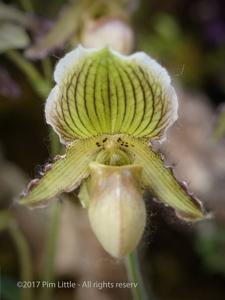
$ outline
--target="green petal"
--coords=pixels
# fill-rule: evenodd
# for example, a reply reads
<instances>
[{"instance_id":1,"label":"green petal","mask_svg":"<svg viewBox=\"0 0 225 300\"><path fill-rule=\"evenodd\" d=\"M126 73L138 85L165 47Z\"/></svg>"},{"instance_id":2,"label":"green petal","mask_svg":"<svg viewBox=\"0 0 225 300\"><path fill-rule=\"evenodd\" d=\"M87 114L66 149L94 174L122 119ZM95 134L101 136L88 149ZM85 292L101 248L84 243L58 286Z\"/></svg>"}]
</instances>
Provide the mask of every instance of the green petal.
<instances>
[{"instance_id":1,"label":"green petal","mask_svg":"<svg viewBox=\"0 0 225 300\"><path fill-rule=\"evenodd\" d=\"M120 133L129 134L135 137L160 138L164 134L166 130L177 118L177 100L175 92L170 83L170 78L165 69L160 66L157 62L143 53L137 53L130 56L125 56L107 48L98 50L94 49L85 49L79 46L77 49L67 54L57 65L54 76L57 84L47 100L46 107L46 117L47 121L56 131L60 136L62 141L68 142L77 138L84 138L100 134L116 134Z\"/></svg>"},{"instance_id":2,"label":"green petal","mask_svg":"<svg viewBox=\"0 0 225 300\"><path fill-rule=\"evenodd\" d=\"M99 138L93 138L89 139L77 141L67 147L66 154L54 162L50 167L48 166L44 175L38 180L33 180L28 187L26 192L20 199L20 204L35 206L45 204L46 201L63 192L69 192L75 189L80 183L84 178L88 177L89 173L88 167L90 162L94 160L101 147L97 147L95 143L99 141Z\"/></svg>"},{"instance_id":3,"label":"green petal","mask_svg":"<svg viewBox=\"0 0 225 300\"><path fill-rule=\"evenodd\" d=\"M173 173L171 169L165 166L162 158L160 154L155 152L144 142L142 140L134 139L130 137L125 137L123 138L128 144L127 151L131 152L135 157L134 163L142 164L143 168L143 181L145 186L151 188L155 194L157 198L165 203L175 209L178 215L183 218L191 220L204 218L203 210L200 202L187 192L185 186L178 182Z\"/></svg>"}]
</instances>

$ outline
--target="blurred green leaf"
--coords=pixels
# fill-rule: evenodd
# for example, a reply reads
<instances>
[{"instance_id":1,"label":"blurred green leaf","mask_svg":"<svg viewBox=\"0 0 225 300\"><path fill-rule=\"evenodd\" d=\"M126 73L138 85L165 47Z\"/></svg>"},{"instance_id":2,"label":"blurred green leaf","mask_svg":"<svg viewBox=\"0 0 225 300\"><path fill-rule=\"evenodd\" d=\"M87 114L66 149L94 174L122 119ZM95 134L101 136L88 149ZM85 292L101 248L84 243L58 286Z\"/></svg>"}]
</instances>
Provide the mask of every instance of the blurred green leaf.
<instances>
[{"instance_id":1,"label":"blurred green leaf","mask_svg":"<svg viewBox=\"0 0 225 300\"><path fill-rule=\"evenodd\" d=\"M225 259L224 255L225 249L225 230L224 226L213 224L209 223L211 224L202 224L205 226L200 227L200 229L197 236L196 244L196 248L199 254L200 254L207 269L212 272L219 272L225 274Z\"/></svg>"},{"instance_id":2,"label":"blurred green leaf","mask_svg":"<svg viewBox=\"0 0 225 300\"><path fill-rule=\"evenodd\" d=\"M29 38L25 30L21 27L17 25L7 22L1 22L0 25L0 53L2 53L10 49L22 49L26 47L29 43Z\"/></svg>"},{"instance_id":3,"label":"blurred green leaf","mask_svg":"<svg viewBox=\"0 0 225 300\"><path fill-rule=\"evenodd\" d=\"M17 23L24 26L28 26L30 22L30 18L25 14L17 9L11 6L0 3L0 21L5 21Z\"/></svg>"},{"instance_id":4,"label":"blurred green leaf","mask_svg":"<svg viewBox=\"0 0 225 300\"><path fill-rule=\"evenodd\" d=\"M205 71L205 67L202 68L203 59L202 53L197 41L193 39L193 36L187 34L182 31L177 19L173 16L168 14L163 13L159 13L152 18L152 32L145 32L140 38L140 43L139 47L146 52L150 53L164 64L168 66L169 69L174 71L178 76L182 75L182 79L187 82L192 84L197 85L201 84L202 76Z\"/></svg>"},{"instance_id":5,"label":"blurred green leaf","mask_svg":"<svg viewBox=\"0 0 225 300\"><path fill-rule=\"evenodd\" d=\"M6 52L7 57L26 75L27 79L30 83L34 89L41 97L45 99L46 98L48 94L50 89L50 85L48 81L43 78L42 76L33 64L26 59L19 51L13 50L11 50Z\"/></svg>"},{"instance_id":6,"label":"blurred green leaf","mask_svg":"<svg viewBox=\"0 0 225 300\"><path fill-rule=\"evenodd\" d=\"M163 38L169 41L176 40L180 38L182 33L181 32L179 26L174 18L167 14L161 14L156 16L154 22L153 26L157 34Z\"/></svg>"}]
</instances>

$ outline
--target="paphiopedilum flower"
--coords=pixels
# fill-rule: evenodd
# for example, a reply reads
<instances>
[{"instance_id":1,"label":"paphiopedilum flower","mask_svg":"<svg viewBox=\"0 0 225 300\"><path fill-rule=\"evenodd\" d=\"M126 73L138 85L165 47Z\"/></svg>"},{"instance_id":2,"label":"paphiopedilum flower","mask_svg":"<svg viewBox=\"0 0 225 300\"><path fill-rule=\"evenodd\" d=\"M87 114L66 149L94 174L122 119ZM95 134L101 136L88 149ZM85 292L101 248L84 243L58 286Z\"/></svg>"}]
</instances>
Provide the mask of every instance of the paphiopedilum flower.
<instances>
[{"instance_id":1,"label":"paphiopedilum flower","mask_svg":"<svg viewBox=\"0 0 225 300\"><path fill-rule=\"evenodd\" d=\"M86 49L78 47L59 61L54 74L56 83L47 100L45 110L46 120L53 128L59 136L62 143L66 145L66 153L55 161L38 180L33 180L21 198L19 203L31 206L36 206L44 203L63 192L73 191L81 185L80 196L83 205L88 208L90 224L102 246L112 255L116 257L123 256L132 251L137 245L143 233L146 222L146 211L142 195L143 189L150 189L157 199L175 209L178 215L190 220L197 220L203 218L204 214L200 203L191 195L187 191L183 184L178 182L170 168L165 167L161 154L153 151L151 142L156 139L162 141L165 137L166 131L174 122L177 118L178 101L169 76L166 70L150 57L143 53L136 53L127 57L107 48L101 49Z\"/></svg>"}]
</instances>

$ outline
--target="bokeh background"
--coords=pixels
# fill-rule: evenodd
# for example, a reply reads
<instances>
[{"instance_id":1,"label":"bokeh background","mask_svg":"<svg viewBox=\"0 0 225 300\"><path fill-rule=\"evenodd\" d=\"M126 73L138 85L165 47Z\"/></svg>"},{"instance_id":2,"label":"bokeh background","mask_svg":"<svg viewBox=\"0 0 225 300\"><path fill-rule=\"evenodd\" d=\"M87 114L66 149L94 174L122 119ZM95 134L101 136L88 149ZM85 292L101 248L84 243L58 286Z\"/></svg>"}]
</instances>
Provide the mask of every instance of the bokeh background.
<instances>
[{"instance_id":1,"label":"bokeh background","mask_svg":"<svg viewBox=\"0 0 225 300\"><path fill-rule=\"evenodd\" d=\"M193 225L177 219L172 210L153 200L150 194L146 193L145 198L148 214L148 225L138 250L145 284L148 291L148 300L225 300L225 113L223 103L225 99L225 5L223 0L113 0L73 0L69 1L55 0L9 0L0 2L0 267L1 279L0 300L59 299L98 300L131 299L130 289L89 289L85 288L65 289L18 289L15 282L22 279L43 280L100 281L120 282L127 280L123 261L113 259L107 255L96 240L88 224L87 213L80 205L75 194L65 195L58 205L43 209L30 210L16 205L16 198L30 179L38 175L44 163L49 162L55 152L62 152L55 137L44 122L44 102L53 84L52 76L55 64L66 52L80 44L91 47L109 44L126 55L135 51L144 51L156 59L169 70L178 93L180 105L179 119L170 131L166 143L161 147L169 163L174 165L176 175L181 180L186 180L190 188L202 201L212 216L208 219ZM53 229L58 227L58 237Z\"/></svg>"}]
</instances>

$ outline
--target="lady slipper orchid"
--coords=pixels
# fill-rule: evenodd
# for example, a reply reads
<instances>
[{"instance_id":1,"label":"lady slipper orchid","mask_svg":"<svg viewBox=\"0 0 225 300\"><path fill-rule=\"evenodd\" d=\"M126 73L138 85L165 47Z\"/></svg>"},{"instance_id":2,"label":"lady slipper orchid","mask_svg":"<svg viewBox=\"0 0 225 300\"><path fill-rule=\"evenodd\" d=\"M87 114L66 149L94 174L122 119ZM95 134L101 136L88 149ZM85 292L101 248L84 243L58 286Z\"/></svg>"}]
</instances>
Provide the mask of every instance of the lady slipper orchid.
<instances>
[{"instance_id":1,"label":"lady slipper orchid","mask_svg":"<svg viewBox=\"0 0 225 300\"><path fill-rule=\"evenodd\" d=\"M189 194L184 186L178 182L170 168L164 166L163 157L154 151L150 142L156 139L162 141L165 137L167 129L174 123L177 118L178 103L176 94L167 71L154 60L143 53L136 53L129 56L125 56L107 48L99 49L86 49L80 46L61 59L57 65L54 75L56 83L47 100L45 110L46 120L53 128L59 136L61 142L66 145L66 153L55 161L45 172L40 179L32 181L20 199L20 203L31 206L37 206L58 195L63 192L69 192L81 185L79 196L84 206L88 208L88 213L91 226L100 243L112 256L119 257L126 255L136 247L142 236L146 223L146 210L142 195L143 190L150 188L155 197L176 210L178 215L189 220L197 220L204 217L202 206L193 196Z\"/></svg>"}]
</instances>

